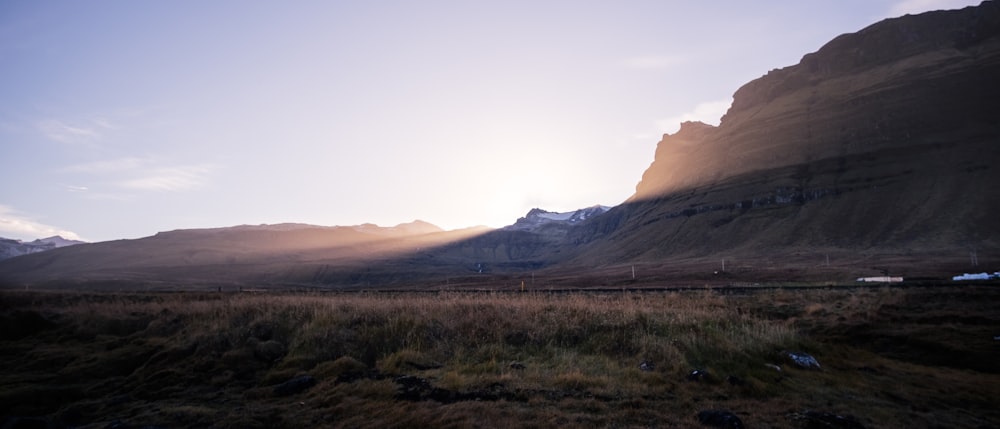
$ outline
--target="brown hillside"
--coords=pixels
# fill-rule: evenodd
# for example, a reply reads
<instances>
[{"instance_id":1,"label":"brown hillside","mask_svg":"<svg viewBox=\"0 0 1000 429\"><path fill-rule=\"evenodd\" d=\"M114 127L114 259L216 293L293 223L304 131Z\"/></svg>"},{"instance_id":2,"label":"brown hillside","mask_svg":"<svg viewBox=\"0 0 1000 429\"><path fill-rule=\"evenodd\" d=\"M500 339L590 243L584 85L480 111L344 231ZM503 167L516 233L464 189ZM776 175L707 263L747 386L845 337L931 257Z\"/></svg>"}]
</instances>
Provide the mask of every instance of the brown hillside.
<instances>
[{"instance_id":1,"label":"brown hillside","mask_svg":"<svg viewBox=\"0 0 1000 429\"><path fill-rule=\"evenodd\" d=\"M817 260L830 252L863 264L871 255L894 256L897 265L918 264L909 271L936 274L967 267L969 251L985 252L995 261L1000 244L1000 186L1000 79L1000 6L989 1L978 7L884 20L857 33L840 36L792 67L775 70L737 90L733 105L718 127L686 122L676 134L664 136L633 197L578 234L594 242L577 261L587 263L666 262L691 258L739 257L781 261L809 253Z\"/></svg>"},{"instance_id":2,"label":"brown hillside","mask_svg":"<svg viewBox=\"0 0 1000 429\"><path fill-rule=\"evenodd\" d=\"M643 177L632 200L654 197L695 185L703 185L745 173L895 148L907 148L926 144L949 145L962 152L969 144L992 151L999 127L1000 84L996 78L1000 61L1000 6L986 1L982 6L955 11L934 12L882 21L856 33L842 35L812 54L805 55L799 64L774 71L737 89L732 106L717 127L690 123L675 135L665 135L657 148L654 161Z\"/></svg>"}]
</instances>

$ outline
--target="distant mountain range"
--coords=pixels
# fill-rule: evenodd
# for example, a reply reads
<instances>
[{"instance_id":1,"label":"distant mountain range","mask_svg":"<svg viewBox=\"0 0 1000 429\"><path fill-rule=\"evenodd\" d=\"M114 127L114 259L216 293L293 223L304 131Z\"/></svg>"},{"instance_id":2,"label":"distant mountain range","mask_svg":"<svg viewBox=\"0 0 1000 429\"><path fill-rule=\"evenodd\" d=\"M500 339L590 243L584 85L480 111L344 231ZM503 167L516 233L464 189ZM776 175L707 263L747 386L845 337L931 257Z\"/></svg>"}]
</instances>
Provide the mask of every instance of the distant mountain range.
<instances>
[{"instance_id":1,"label":"distant mountain range","mask_svg":"<svg viewBox=\"0 0 1000 429\"><path fill-rule=\"evenodd\" d=\"M69 240L57 235L51 237L39 239L29 242L24 242L19 240L0 237L0 260L28 254L51 250L56 248L70 246L84 243L83 241Z\"/></svg>"},{"instance_id":2,"label":"distant mountain range","mask_svg":"<svg viewBox=\"0 0 1000 429\"><path fill-rule=\"evenodd\" d=\"M664 135L633 196L620 205L557 213L536 209L506 228L445 231L421 221L388 228L374 226L326 227L294 224L172 231L137 240L123 240L59 248L0 261L0 283L11 286L115 288L268 287L363 288L373 287L504 288L524 282L533 287L569 287L655 285L750 284L763 281L852 282L859 277L886 275L942 281L962 272L996 271L1000 253L1000 95L1000 5L986 0L980 6L887 19L854 33L839 36L793 66L773 70L736 90L732 106L717 127L695 122L685 122L677 133Z\"/></svg>"},{"instance_id":3,"label":"distant mountain range","mask_svg":"<svg viewBox=\"0 0 1000 429\"><path fill-rule=\"evenodd\" d=\"M326 226L298 223L266 224L254 225L241 225L228 227L178 230L158 234L156 235L184 232L222 233L233 232L289 232L301 230L352 230L358 232L389 236L400 235L413 235L445 232L440 227L421 220L401 224L391 227L381 227L371 223L349 226Z\"/></svg>"},{"instance_id":4,"label":"distant mountain range","mask_svg":"<svg viewBox=\"0 0 1000 429\"><path fill-rule=\"evenodd\" d=\"M478 227L449 231L420 220L389 227L366 224L351 226L321 226L304 224L246 225L218 228L175 230L140 239L108 241L61 249L0 262L0 283L60 286L80 284L92 287L134 285L151 287L240 285L263 284L290 286L345 284L392 284L425 277L434 272L459 276L520 267L525 245L532 246L544 242L545 246L536 246L539 253L558 244L568 229L584 219L606 211L606 207L597 206L563 214L536 209L521 220L546 217L532 226L524 224L509 231ZM545 240L523 238L544 236Z\"/></svg>"}]
</instances>

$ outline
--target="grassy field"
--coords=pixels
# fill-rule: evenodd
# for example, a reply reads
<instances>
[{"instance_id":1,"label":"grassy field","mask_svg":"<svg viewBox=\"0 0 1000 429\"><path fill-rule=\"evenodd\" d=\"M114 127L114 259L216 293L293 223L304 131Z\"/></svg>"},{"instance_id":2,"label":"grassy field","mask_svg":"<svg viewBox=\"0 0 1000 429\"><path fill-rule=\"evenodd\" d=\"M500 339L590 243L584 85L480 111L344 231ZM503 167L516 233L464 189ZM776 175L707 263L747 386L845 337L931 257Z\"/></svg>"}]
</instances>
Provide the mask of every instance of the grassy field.
<instances>
[{"instance_id":1,"label":"grassy field","mask_svg":"<svg viewBox=\"0 0 1000 429\"><path fill-rule=\"evenodd\" d=\"M1000 287L963 285L948 287L772 290L728 294L715 291L627 293L353 293L349 294L233 293L92 294L65 292L0 292L0 427L215 427L220 428L331 427L706 427L697 417L703 410L727 410L747 427L922 427L983 428L1000 426L1000 299ZM797 368L787 352L807 353L819 361L820 369Z\"/></svg>"}]
</instances>

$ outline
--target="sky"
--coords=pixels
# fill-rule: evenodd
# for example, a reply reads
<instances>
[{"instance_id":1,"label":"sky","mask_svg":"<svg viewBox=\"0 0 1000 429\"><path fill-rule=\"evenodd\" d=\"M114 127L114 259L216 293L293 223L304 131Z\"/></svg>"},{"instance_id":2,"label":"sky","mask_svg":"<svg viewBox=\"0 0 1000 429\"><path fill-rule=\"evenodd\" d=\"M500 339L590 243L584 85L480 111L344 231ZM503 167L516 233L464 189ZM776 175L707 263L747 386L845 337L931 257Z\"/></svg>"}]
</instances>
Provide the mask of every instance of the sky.
<instances>
[{"instance_id":1,"label":"sky","mask_svg":"<svg viewBox=\"0 0 1000 429\"><path fill-rule=\"evenodd\" d=\"M398 224L420 219L447 229L510 225L534 207L563 212L598 204L615 206L631 196L663 133L675 133L681 121L696 120L717 124L738 87L775 69L792 65L839 34L854 32L885 18L979 3L965 0L597 1L506 0L502 1L249 1L4 0L0 12L0 237L28 240L55 235L91 241L140 238L175 229L295 222L321 225Z\"/></svg>"}]
</instances>

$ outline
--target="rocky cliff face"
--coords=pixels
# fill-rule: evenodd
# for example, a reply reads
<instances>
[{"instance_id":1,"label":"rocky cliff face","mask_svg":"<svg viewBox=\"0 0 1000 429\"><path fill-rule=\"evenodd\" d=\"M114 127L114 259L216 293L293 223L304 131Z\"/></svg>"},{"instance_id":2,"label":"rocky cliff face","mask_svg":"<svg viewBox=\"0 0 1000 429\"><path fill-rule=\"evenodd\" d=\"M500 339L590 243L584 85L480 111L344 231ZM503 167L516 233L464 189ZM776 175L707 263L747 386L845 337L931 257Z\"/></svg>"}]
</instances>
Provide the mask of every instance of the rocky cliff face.
<instances>
[{"instance_id":1,"label":"rocky cliff face","mask_svg":"<svg viewBox=\"0 0 1000 429\"><path fill-rule=\"evenodd\" d=\"M839 36L814 53L805 55L799 64L774 71L737 89L732 107L722 119L719 128L690 122L674 135L665 135L658 145L654 161L643 177L632 200L651 198L751 172L875 152L945 144L964 150L970 145L984 145L998 134L997 108L1000 98L1000 86L996 78L1000 62L1000 5L985 1L981 6L954 11L935 12L886 20L855 33Z\"/></svg>"},{"instance_id":2,"label":"rocky cliff face","mask_svg":"<svg viewBox=\"0 0 1000 429\"><path fill-rule=\"evenodd\" d=\"M918 255L938 264L947 255L955 264L968 261L969 251L1000 253L1000 224L993 215L1000 205L1000 99L1000 4L985 1L981 6L885 20L853 34L842 35L790 67L774 70L736 90L733 104L718 127L686 122L676 134L665 135L658 145L654 160L629 200L577 234L574 241L590 243L579 261L590 264L606 261L663 261L682 257L754 256L836 252L853 255L869 254Z\"/></svg>"}]
</instances>

